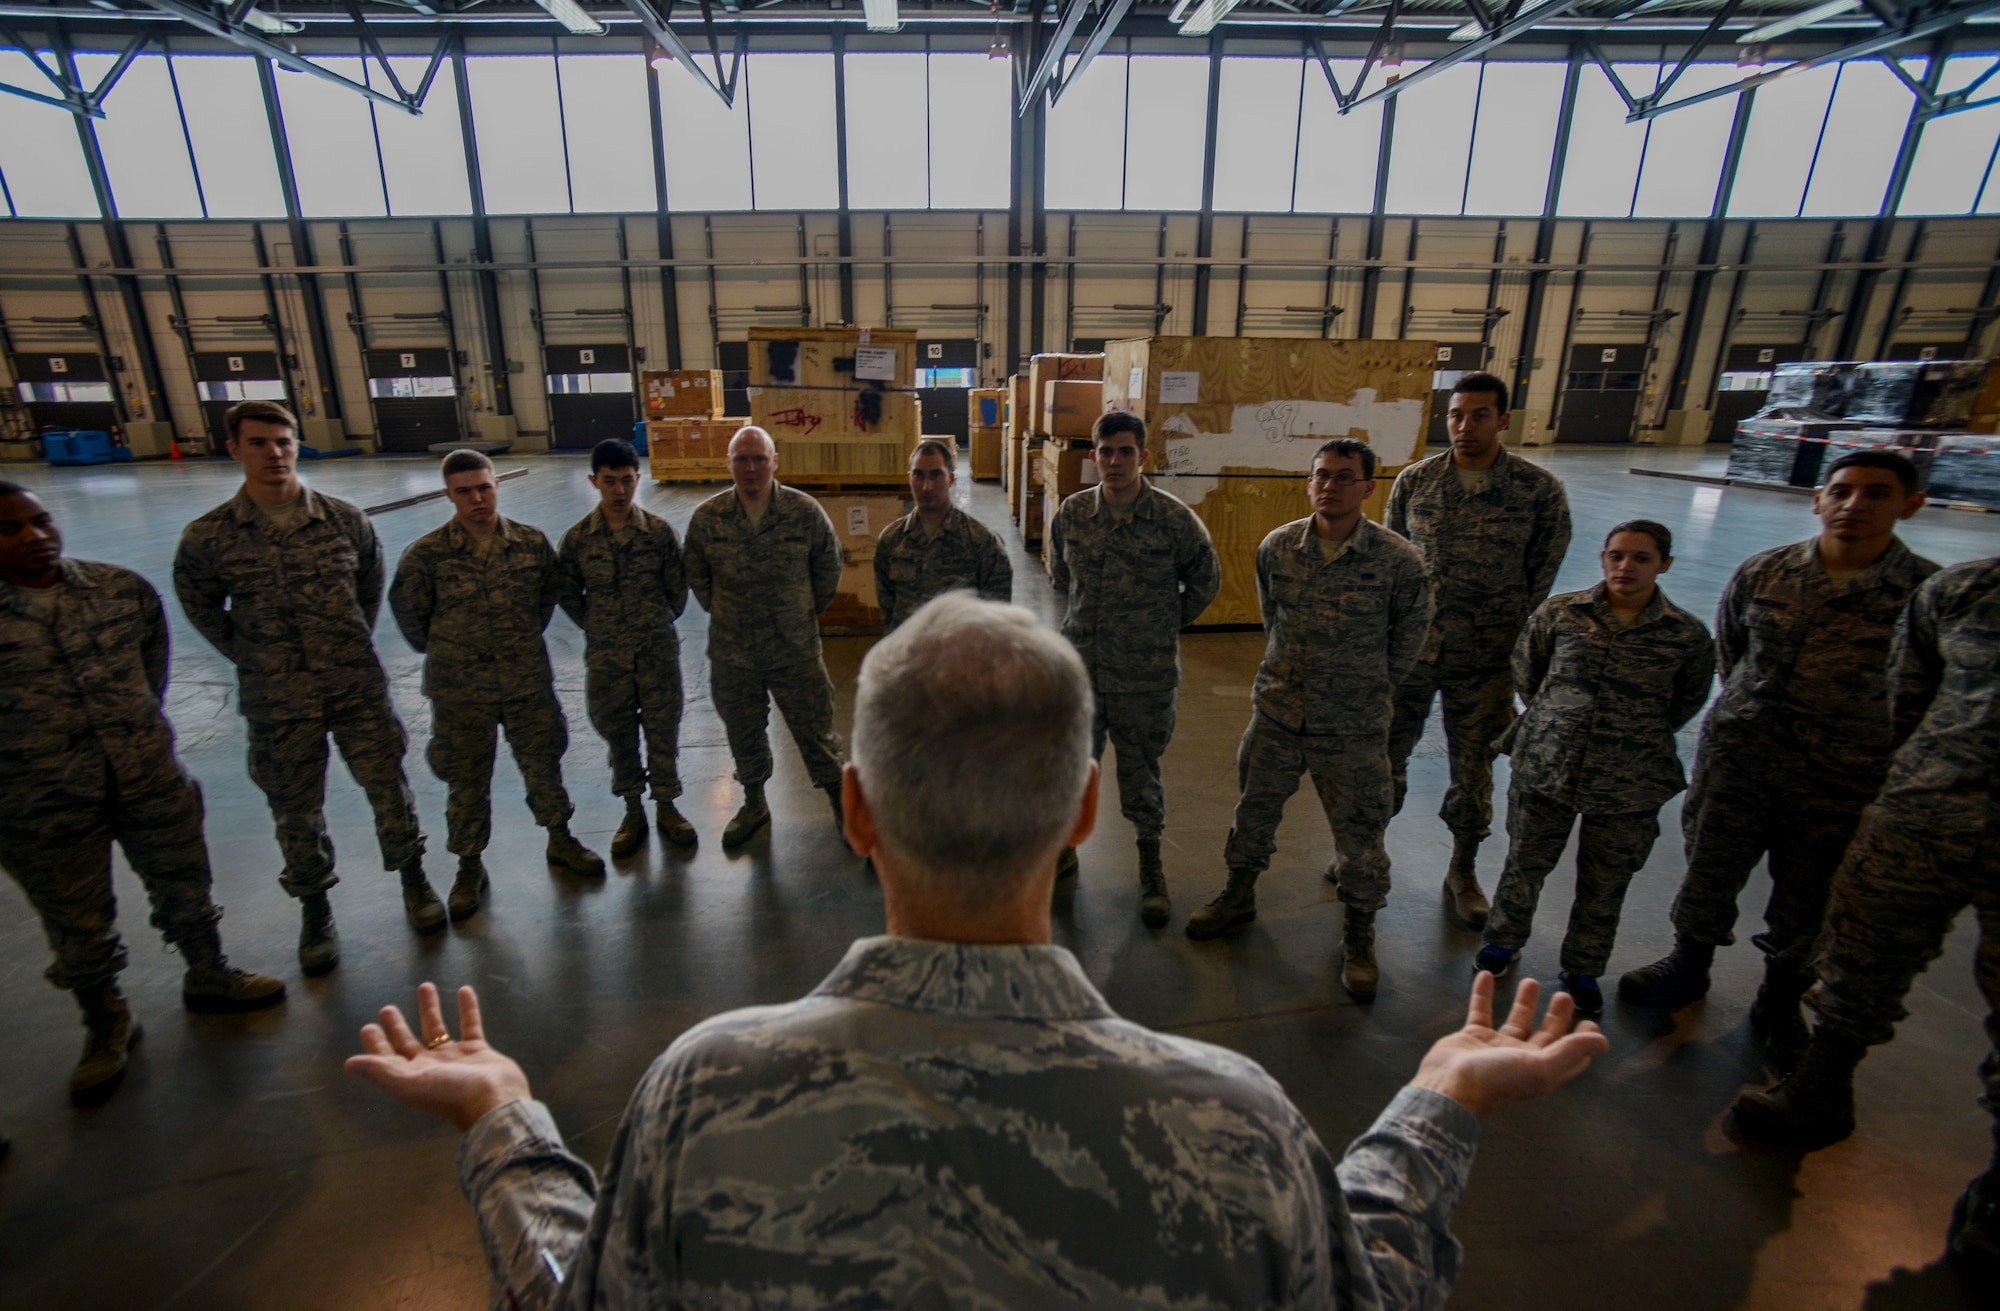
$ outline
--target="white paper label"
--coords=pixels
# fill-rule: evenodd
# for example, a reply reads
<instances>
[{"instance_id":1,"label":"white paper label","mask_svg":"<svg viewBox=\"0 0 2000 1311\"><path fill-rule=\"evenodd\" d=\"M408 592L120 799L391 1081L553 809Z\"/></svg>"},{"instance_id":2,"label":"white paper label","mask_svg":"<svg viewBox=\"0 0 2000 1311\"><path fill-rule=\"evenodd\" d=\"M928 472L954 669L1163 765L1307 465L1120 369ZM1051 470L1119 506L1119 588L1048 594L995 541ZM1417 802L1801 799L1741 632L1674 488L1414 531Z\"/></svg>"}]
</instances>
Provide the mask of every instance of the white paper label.
<instances>
[{"instance_id":1,"label":"white paper label","mask_svg":"<svg viewBox=\"0 0 2000 1311\"><path fill-rule=\"evenodd\" d=\"M755 398L761 396L763 388L754 386L745 388L747 398Z\"/></svg>"},{"instance_id":2,"label":"white paper label","mask_svg":"<svg viewBox=\"0 0 2000 1311\"><path fill-rule=\"evenodd\" d=\"M854 357L854 375L859 380L895 382L896 378L896 350L892 347L857 346Z\"/></svg>"},{"instance_id":3,"label":"white paper label","mask_svg":"<svg viewBox=\"0 0 2000 1311\"><path fill-rule=\"evenodd\" d=\"M1191 371L1163 371L1160 377L1159 401L1163 404L1193 404L1199 402L1199 373Z\"/></svg>"},{"instance_id":4,"label":"white paper label","mask_svg":"<svg viewBox=\"0 0 2000 1311\"><path fill-rule=\"evenodd\" d=\"M1605 348L1600 351L1600 362L1608 364L1616 362L1617 356L1617 352L1616 348Z\"/></svg>"},{"instance_id":5,"label":"white paper label","mask_svg":"<svg viewBox=\"0 0 2000 1311\"><path fill-rule=\"evenodd\" d=\"M869 527L867 510L865 506L850 506L847 511L848 532L850 536L860 537L866 536Z\"/></svg>"},{"instance_id":6,"label":"white paper label","mask_svg":"<svg viewBox=\"0 0 2000 1311\"><path fill-rule=\"evenodd\" d=\"M1128 404L1136 411L1143 403L1145 390L1145 370L1143 366L1134 366L1129 370L1127 393Z\"/></svg>"}]
</instances>

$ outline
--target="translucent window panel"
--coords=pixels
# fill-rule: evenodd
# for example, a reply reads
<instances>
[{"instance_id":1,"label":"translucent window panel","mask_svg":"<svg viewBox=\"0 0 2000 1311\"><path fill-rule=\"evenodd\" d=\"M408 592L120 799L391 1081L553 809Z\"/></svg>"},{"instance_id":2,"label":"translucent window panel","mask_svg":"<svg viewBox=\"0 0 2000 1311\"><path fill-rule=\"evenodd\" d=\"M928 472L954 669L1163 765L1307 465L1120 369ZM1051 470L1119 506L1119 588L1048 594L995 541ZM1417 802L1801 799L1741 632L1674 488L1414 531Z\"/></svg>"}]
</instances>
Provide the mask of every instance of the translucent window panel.
<instances>
[{"instance_id":1,"label":"translucent window panel","mask_svg":"<svg viewBox=\"0 0 2000 1311\"><path fill-rule=\"evenodd\" d=\"M1373 209L1383 116L1380 101L1342 116L1324 73L1315 60L1304 69L1297 166L1293 203L1294 211L1321 213L1366 213ZM1331 61L1332 68L1345 88L1360 72L1361 61ZM1367 88L1371 90L1382 82L1378 69Z\"/></svg>"},{"instance_id":2,"label":"translucent window panel","mask_svg":"<svg viewBox=\"0 0 2000 1311\"><path fill-rule=\"evenodd\" d=\"M924 161L928 156L926 55L920 51L853 53L845 56L847 161L849 205L858 209L924 209L930 202Z\"/></svg>"},{"instance_id":3,"label":"translucent window panel","mask_svg":"<svg viewBox=\"0 0 2000 1311\"><path fill-rule=\"evenodd\" d=\"M1473 135L1464 210L1472 214L1539 214L1543 209L1568 66L1558 63L1486 62L1483 69L1477 121Z\"/></svg>"},{"instance_id":4,"label":"translucent window panel","mask_svg":"<svg viewBox=\"0 0 2000 1311\"><path fill-rule=\"evenodd\" d=\"M1011 61L992 59L982 53L934 53L929 56L930 144L930 206L939 209L1005 209L1010 203L1011 136L1014 119Z\"/></svg>"},{"instance_id":5,"label":"translucent window panel","mask_svg":"<svg viewBox=\"0 0 2000 1311\"><path fill-rule=\"evenodd\" d=\"M25 217L96 217L99 210L72 115L66 110L10 95L0 95L0 168L17 215ZM17 50L0 51L0 81L31 89L55 91L27 56Z\"/></svg>"},{"instance_id":6,"label":"translucent window panel","mask_svg":"<svg viewBox=\"0 0 2000 1311\"><path fill-rule=\"evenodd\" d=\"M1925 125L1898 212L1906 215L1971 213L1979 197L1986 167L1995 150L1996 133L2000 133L2000 106L1934 118ZM1938 88L1943 93L1963 88L1995 62L1991 56L1949 58ZM2000 77L1988 82L1981 92L2000 94Z\"/></svg>"},{"instance_id":7,"label":"translucent window panel","mask_svg":"<svg viewBox=\"0 0 2000 1311\"><path fill-rule=\"evenodd\" d=\"M1712 213L1739 96L1725 96L1664 114L1653 119L1633 208L1634 217L1679 217L1706 216ZM1669 102L1741 80L1744 74L1733 64L1696 64L1689 67L1669 92Z\"/></svg>"},{"instance_id":8,"label":"translucent window panel","mask_svg":"<svg viewBox=\"0 0 2000 1311\"><path fill-rule=\"evenodd\" d=\"M1892 71L1877 60L1852 61L1841 65L1818 156L1805 196L1802 214L1808 217L1878 214L1915 99Z\"/></svg>"},{"instance_id":9,"label":"translucent window panel","mask_svg":"<svg viewBox=\"0 0 2000 1311\"><path fill-rule=\"evenodd\" d=\"M749 106L753 196L757 210L829 210L838 208L838 173L833 56L829 53L760 53L749 59Z\"/></svg>"},{"instance_id":10,"label":"translucent window panel","mask_svg":"<svg viewBox=\"0 0 2000 1311\"><path fill-rule=\"evenodd\" d=\"M658 71L669 209L680 212L740 211L752 208L748 102L741 82L733 106L728 106L692 71L669 64Z\"/></svg>"},{"instance_id":11,"label":"translucent window panel","mask_svg":"<svg viewBox=\"0 0 2000 1311\"><path fill-rule=\"evenodd\" d=\"M1564 217L1624 217L1630 214L1650 124L1625 122L1627 107L1600 67L1593 63L1582 68L1573 115L1557 211ZM1648 64L1619 64L1614 66L1625 87L1635 96L1646 94L1657 84L1658 68Z\"/></svg>"},{"instance_id":12,"label":"translucent window panel","mask_svg":"<svg viewBox=\"0 0 2000 1311\"><path fill-rule=\"evenodd\" d=\"M1045 164L1046 208L1053 210L1106 210L1119 208L1123 200L1125 160L1122 153L1108 148L1107 143L1123 140L1126 111L1127 58L1100 54L1064 92L1047 114Z\"/></svg>"},{"instance_id":13,"label":"translucent window panel","mask_svg":"<svg viewBox=\"0 0 2000 1311\"><path fill-rule=\"evenodd\" d=\"M1794 217L1799 211L1840 69L1831 64L1764 84L1756 90L1740 163L1726 212L1732 217ZM1837 156L1840 143L1833 141L1834 151Z\"/></svg>"},{"instance_id":14,"label":"translucent window panel","mask_svg":"<svg viewBox=\"0 0 2000 1311\"><path fill-rule=\"evenodd\" d=\"M1479 91L1480 67L1474 62L1454 66L1398 95L1392 131L1390 170L1385 203L1388 212L1419 214L1460 214L1463 205L1467 168Z\"/></svg>"},{"instance_id":15,"label":"translucent window panel","mask_svg":"<svg viewBox=\"0 0 2000 1311\"><path fill-rule=\"evenodd\" d=\"M441 66L424 99L422 116L413 116L379 105L372 105L390 213L397 215L463 215L472 211L455 79L449 63ZM429 60L418 58L392 58L391 63L404 88L414 92L424 76ZM372 63L369 69L371 86L383 87L387 81Z\"/></svg>"},{"instance_id":16,"label":"translucent window panel","mask_svg":"<svg viewBox=\"0 0 2000 1311\"><path fill-rule=\"evenodd\" d=\"M576 212L618 213L652 211L657 204L644 55L636 54L561 55L559 68L572 202Z\"/></svg>"},{"instance_id":17,"label":"translucent window panel","mask_svg":"<svg viewBox=\"0 0 2000 1311\"><path fill-rule=\"evenodd\" d=\"M285 206L254 57L242 56L175 56L172 62L208 218L284 217Z\"/></svg>"},{"instance_id":18,"label":"translucent window panel","mask_svg":"<svg viewBox=\"0 0 2000 1311\"><path fill-rule=\"evenodd\" d=\"M1307 65L1300 59L1226 58L1221 63L1215 159L1214 203L1217 210L1232 212L1285 212L1291 208L1297 153L1301 80ZM1311 74L1325 80L1315 63Z\"/></svg>"},{"instance_id":19,"label":"translucent window panel","mask_svg":"<svg viewBox=\"0 0 2000 1311\"><path fill-rule=\"evenodd\" d=\"M449 376L421 377L402 376L390 378L373 378L368 381L369 395L374 398L397 399L432 397L448 397L456 395L456 383L454 378Z\"/></svg>"},{"instance_id":20,"label":"translucent window panel","mask_svg":"<svg viewBox=\"0 0 2000 1311\"><path fill-rule=\"evenodd\" d=\"M369 101L353 91L312 76L274 67L302 213L310 217L383 216L387 211ZM313 61L354 82L364 77L361 59L321 58Z\"/></svg>"},{"instance_id":21,"label":"translucent window panel","mask_svg":"<svg viewBox=\"0 0 2000 1311\"><path fill-rule=\"evenodd\" d=\"M1206 145L1206 109L1210 60L1204 57L1168 56L1133 56L1129 58L1124 207L1130 210L1200 210L1202 201L1202 175Z\"/></svg>"},{"instance_id":22,"label":"translucent window panel","mask_svg":"<svg viewBox=\"0 0 2000 1311\"><path fill-rule=\"evenodd\" d=\"M287 398L286 384L281 379L243 381L196 382L197 398L203 401L224 401L265 400L284 402Z\"/></svg>"},{"instance_id":23,"label":"translucent window panel","mask_svg":"<svg viewBox=\"0 0 2000 1311\"><path fill-rule=\"evenodd\" d=\"M571 211L554 56L487 56L466 59L485 210L497 214L563 213Z\"/></svg>"},{"instance_id":24,"label":"translucent window panel","mask_svg":"<svg viewBox=\"0 0 2000 1311\"><path fill-rule=\"evenodd\" d=\"M136 58L115 85L104 105L106 117L96 122L95 129L117 209L125 217L158 218L203 218L200 196L166 59L155 54ZM79 76L89 85L95 86L116 61L111 54L77 54Z\"/></svg>"}]
</instances>

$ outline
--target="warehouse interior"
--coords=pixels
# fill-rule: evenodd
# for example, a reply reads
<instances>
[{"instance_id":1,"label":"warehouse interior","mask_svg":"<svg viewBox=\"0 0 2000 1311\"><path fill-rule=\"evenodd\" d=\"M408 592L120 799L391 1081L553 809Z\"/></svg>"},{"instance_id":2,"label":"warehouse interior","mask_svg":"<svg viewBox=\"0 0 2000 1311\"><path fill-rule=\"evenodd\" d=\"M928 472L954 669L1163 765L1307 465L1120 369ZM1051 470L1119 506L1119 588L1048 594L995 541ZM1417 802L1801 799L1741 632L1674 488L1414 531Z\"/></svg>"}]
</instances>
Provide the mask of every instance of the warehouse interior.
<instances>
[{"instance_id":1,"label":"warehouse interior","mask_svg":"<svg viewBox=\"0 0 2000 1311\"><path fill-rule=\"evenodd\" d=\"M1904 526L1911 547L1944 565L2000 554L1999 394L1983 364L2000 353L2000 7L1980 0L762 0L341 0L21 0L0 12L0 472L50 505L74 555L136 568L168 597L178 749L207 794L208 835L231 958L288 979L287 1005L244 1018L189 1016L122 856L115 875L145 1045L113 1101L81 1111L60 1096L78 1030L25 897L1 882L0 1131L0 1302L16 1307L476 1307L489 1298L483 1255L452 1166L459 1136L341 1075L359 1026L426 980L479 987L497 1043L521 1060L580 1156L601 1162L635 1079L680 1031L720 1010L801 996L883 918L873 874L845 851L781 732L770 841L725 853L717 838L739 797L707 685L705 613L682 617L684 809L702 836L692 855L657 843L592 886L547 871L510 761L497 770L491 908L448 934L418 939L373 857L366 800L339 767L328 778L345 965L303 980L268 809L247 777L233 673L170 599L179 531L241 483L220 441L231 403L275 399L299 415L308 484L372 509L390 559L443 520L433 447L475 441L496 452L504 512L557 536L594 504L584 454L605 437L651 436L644 505L676 525L727 484L717 441L757 417L808 491L853 499L872 535L917 434L963 443L956 501L1009 544L1017 603L1058 618L1039 548L1044 507L1090 478L1076 441L1105 393L1157 408L1175 359L1248 359L1259 338L1353 361L1375 397L1422 406L1421 454L1445 448L1441 400L1458 373L1491 369L1512 389L1508 446L1565 480L1577 530L1557 591L1590 586L1603 532L1635 514L1666 522L1683 544L1666 590L1704 617L1745 555L1811 535L1810 473L1737 436L1791 367L1823 361L1967 365L1951 416L1889 424L1953 490ZM1708 1001L1671 1017L1610 1007L1611 1052L1573 1088L1490 1119L1455 1230L1467 1251L1453 1307L1958 1307L1990 1304L1943 1256L1951 1204L1991 1151L1975 1070L1987 1052L1969 916L1918 987L1896 1041L1862 1065L1860 1133L1804 1157L1733 1139L1723 1112L1767 1073L1745 1017L1760 971L1748 939L1770 886L1759 872ZM1271 1070L1337 1153L1458 1021L1477 939L1442 913L1444 742L1435 719L1411 764L1411 802L1388 832L1396 890L1381 918L1383 995L1363 1006L1339 988L1339 905L1320 877L1332 846L1315 804L1294 798L1253 931L1204 945L1178 927L1220 885L1237 745L1262 644L1253 592L1234 588L1235 610L1183 635L1179 726L1167 763L1173 926L1138 923L1131 832L1109 804L1054 931L1123 1015L1244 1052ZM890 346L911 427L790 429L773 342ZM583 841L603 851L619 814L582 702L583 635L559 613L547 636L572 734L565 766ZM1676 800L1628 900L1613 971L1650 961L1672 942L1666 912L1683 869ZM438 875L444 787L425 770L421 658L386 621L377 630ZM870 632L865 595L825 639L843 733ZM1251 516L1224 549L1308 512L1276 470L1259 470ZM1553 979L1568 863L1544 896L1528 971ZM650 378L696 378L698 404L657 403ZM1480 860L1488 888L1506 854L1498 825Z\"/></svg>"}]
</instances>

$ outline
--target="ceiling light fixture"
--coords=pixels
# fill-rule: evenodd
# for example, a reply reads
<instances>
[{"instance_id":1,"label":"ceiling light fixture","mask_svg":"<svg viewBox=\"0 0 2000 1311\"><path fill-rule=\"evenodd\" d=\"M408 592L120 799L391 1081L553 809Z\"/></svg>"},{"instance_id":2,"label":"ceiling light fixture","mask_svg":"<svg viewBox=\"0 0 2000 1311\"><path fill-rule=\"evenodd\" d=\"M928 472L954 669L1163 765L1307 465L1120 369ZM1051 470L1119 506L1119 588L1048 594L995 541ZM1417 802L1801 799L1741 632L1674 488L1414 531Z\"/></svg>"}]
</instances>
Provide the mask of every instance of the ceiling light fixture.
<instances>
[{"instance_id":1,"label":"ceiling light fixture","mask_svg":"<svg viewBox=\"0 0 2000 1311\"><path fill-rule=\"evenodd\" d=\"M1486 35L1490 29L1484 28L1476 20L1464 24L1447 35L1446 40L1461 42L1474 40ZM1533 0L1526 4L1515 17L1514 22L1553 0Z\"/></svg>"},{"instance_id":2,"label":"ceiling light fixture","mask_svg":"<svg viewBox=\"0 0 2000 1311\"><path fill-rule=\"evenodd\" d=\"M1184 36L1195 36L1207 34L1239 4L1241 0L1201 0L1201 2L1180 26L1179 33Z\"/></svg>"},{"instance_id":3,"label":"ceiling light fixture","mask_svg":"<svg viewBox=\"0 0 2000 1311\"><path fill-rule=\"evenodd\" d=\"M607 34L608 28L583 10L576 0L534 0L552 18L573 34L598 36Z\"/></svg>"},{"instance_id":4,"label":"ceiling light fixture","mask_svg":"<svg viewBox=\"0 0 2000 1311\"><path fill-rule=\"evenodd\" d=\"M901 26L897 0L863 0L865 23L869 31L896 31Z\"/></svg>"},{"instance_id":5,"label":"ceiling light fixture","mask_svg":"<svg viewBox=\"0 0 2000 1311\"><path fill-rule=\"evenodd\" d=\"M1744 45L1760 44L1826 19L1840 15L1861 7L1862 0L1827 0L1827 3L1783 17L1739 36L1737 42Z\"/></svg>"}]
</instances>

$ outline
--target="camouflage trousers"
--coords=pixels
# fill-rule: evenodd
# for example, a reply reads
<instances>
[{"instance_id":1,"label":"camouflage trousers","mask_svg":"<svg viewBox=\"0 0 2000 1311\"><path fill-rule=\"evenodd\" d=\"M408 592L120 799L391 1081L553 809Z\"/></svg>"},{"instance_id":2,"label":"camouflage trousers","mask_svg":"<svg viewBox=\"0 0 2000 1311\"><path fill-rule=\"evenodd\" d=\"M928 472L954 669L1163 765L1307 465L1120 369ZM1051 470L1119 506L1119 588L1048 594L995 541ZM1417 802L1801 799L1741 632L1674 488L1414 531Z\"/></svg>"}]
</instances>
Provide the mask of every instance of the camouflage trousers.
<instances>
[{"instance_id":1,"label":"camouflage trousers","mask_svg":"<svg viewBox=\"0 0 2000 1311\"><path fill-rule=\"evenodd\" d=\"M1822 925L1830 885L1867 801L1842 791L1813 790L1811 765L1745 749L1715 750L1704 737L1681 815L1687 869L1670 914L1678 936L1717 946L1733 944L1738 899L1759 861L1767 857L1773 887L1765 912L1767 931L1752 940L1773 962L1808 971Z\"/></svg>"},{"instance_id":2,"label":"camouflage trousers","mask_svg":"<svg viewBox=\"0 0 2000 1311\"><path fill-rule=\"evenodd\" d=\"M588 651L586 658L586 700L591 725L607 743L614 795L635 800L644 794L650 782L653 798L668 802L683 794L677 768L679 732L684 703L677 642L669 642L635 651ZM642 731L646 750L642 758L640 746Z\"/></svg>"},{"instance_id":3,"label":"camouflage trousers","mask_svg":"<svg viewBox=\"0 0 2000 1311\"><path fill-rule=\"evenodd\" d=\"M1509 670L1467 673L1441 671L1435 662L1421 662L1410 673L1395 691L1388 745L1393 782L1393 814L1400 813L1406 796L1408 759L1423 734L1434 700L1442 697L1450 779L1438 814L1456 837L1479 842L1491 833L1493 768L1497 741L1515 720L1513 681Z\"/></svg>"},{"instance_id":4,"label":"camouflage trousers","mask_svg":"<svg viewBox=\"0 0 2000 1311\"><path fill-rule=\"evenodd\" d=\"M1101 762L1108 742L1115 750L1122 815L1132 824L1139 841L1157 841L1163 833L1166 815L1161 761L1175 730L1177 687L1170 682L1163 692L1099 691L1094 682L1093 753Z\"/></svg>"},{"instance_id":5,"label":"camouflage trousers","mask_svg":"<svg viewBox=\"0 0 2000 1311\"><path fill-rule=\"evenodd\" d=\"M221 918L210 897L211 873L203 829L204 809L200 784L176 766L163 786L136 794L120 794L110 783L108 765L103 795L60 808L43 807L30 814L8 813L0 821L0 866L19 884L40 920L55 960L45 975L57 988L72 990L111 979L127 965L127 952L116 929L111 847L116 841L146 890L152 909L150 923L173 945L202 934Z\"/></svg>"},{"instance_id":6,"label":"camouflage trousers","mask_svg":"<svg viewBox=\"0 0 2000 1311\"><path fill-rule=\"evenodd\" d=\"M536 824L545 828L568 820L574 811L561 778L560 763L568 742L566 719L552 688L534 695L496 702L433 698L433 731L426 758L434 775L447 784L448 851L461 857L479 855L491 839L491 780L497 752L497 731L502 728L524 781L527 803Z\"/></svg>"},{"instance_id":7,"label":"camouflage trousers","mask_svg":"<svg viewBox=\"0 0 2000 1311\"><path fill-rule=\"evenodd\" d=\"M774 765L768 734L770 703L775 700L815 788L826 788L840 785L846 747L834 727L834 691L823 661L815 658L769 672L711 661L711 694L718 715L722 718L735 766L735 777L744 787L761 786L772 776Z\"/></svg>"},{"instance_id":8,"label":"camouflage trousers","mask_svg":"<svg viewBox=\"0 0 2000 1311\"><path fill-rule=\"evenodd\" d=\"M1973 968L1989 1011L1984 1021L1990 1049L1981 1066L1982 1106L2000 1120L2000 807L1990 803L1983 832L1945 833L1899 816L1891 806L1869 805L1833 883L1817 971L1820 982L1815 1004L1825 1028L1871 1046L1890 1042L1897 1023L1909 1014L1902 1004L1917 976L1938 957L1957 913L1970 904L1978 919L1979 939Z\"/></svg>"},{"instance_id":9,"label":"camouflage trousers","mask_svg":"<svg viewBox=\"0 0 2000 1311\"><path fill-rule=\"evenodd\" d=\"M385 697L362 696L326 705L317 717L279 721L248 721L248 774L265 795L275 821L278 841L286 864L279 883L295 898L320 893L337 883L334 846L327 829L323 809L329 760L329 736L370 801L384 869L396 870L421 857L425 848L413 797L402 765L408 741L403 727Z\"/></svg>"},{"instance_id":10,"label":"camouflage trousers","mask_svg":"<svg viewBox=\"0 0 2000 1311\"><path fill-rule=\"evenodd\" d=\"M1561 968L1576 976L1603 976L1611 955L1625 895L1632 878L1645 863L1660 832L1656 810L1582 815L1577 862L1576 892L1561 950ZM1561 857L1579 817L1573 806L1514 784L1508 789L1506 825L1510 846L1483 938L1488 944L1518 950L1528 943L1543 883Z\"/></svg>"},{"instance_id":11,"label":"camouflage trousers","mask_svg":"<svg viewBox=\"0 0 2000 1311\"><path fill-rule=\"evenodd\" d=\"M1237 752L1240 796L1224 851L1225 864L1254 878L1268 867L1285 804L1297 790L1301 775L1309 773L1333 834L1340 864L1339 898L1352 909L1374 912L1387 903L1390 863L1382 838L1390 818L1391 788L1388 757L1381 736L1352 737L1296 734L1255 710Z\"/></svg>"}]
</instances>

